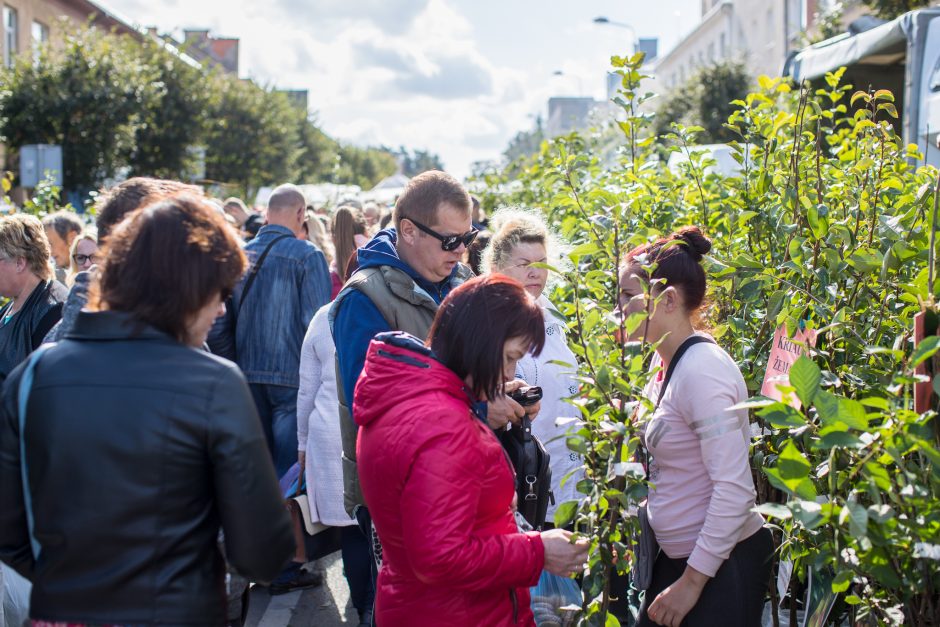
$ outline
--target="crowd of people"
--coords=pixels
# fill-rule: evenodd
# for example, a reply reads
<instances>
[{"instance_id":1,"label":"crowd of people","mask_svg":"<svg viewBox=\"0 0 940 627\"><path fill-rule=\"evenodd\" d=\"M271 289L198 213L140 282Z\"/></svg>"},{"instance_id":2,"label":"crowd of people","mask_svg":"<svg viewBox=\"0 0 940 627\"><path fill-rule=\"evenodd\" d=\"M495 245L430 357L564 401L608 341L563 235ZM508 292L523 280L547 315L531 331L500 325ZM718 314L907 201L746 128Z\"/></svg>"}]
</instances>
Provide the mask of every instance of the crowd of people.
<instances>
[{"instance_id":1,"label":"crowd of people","mask_svg":"<svg viewBox=\"0 0 940 627\"><path fill-rule=\"evenodd\" d=\"M17 213L0 219L0 379L0 561L30 582L29 617L34 625L240 624L245 617L249 581L276 594L321 585L324 576L309 565L326 551L338 550L360 626L535 625L529 591L544 573L577 578L586 565L589 544L570 528L555 528L553 514L560 503L578 499L584 461L564 443L580 390L565 320L550 300L548 265L564 266L564 249L538 212L502 208L487 220L479 204L455 178L433 170L413 178L390 212L349 201L328 214L310 207L297 186L275 188L261 213L234 197L216 202L199 188L173 181L134 177L104 192L97 201L95 229L66 211L39 219ZM696 227L627 252L619 278L622 313L648 312L632 339L656 343L655 376L645 392L656 408L642 420L651 488L645 511L658 547L648 561L652 574L637 621L642 625L758 625L771 569L772 538L757 513L748 457L748 412L730 409L748 396L734 360L692 322L707 290L701 260L711 244ZM532 530L516 515L518 475L496 435L529 422L550 456L552 500L545 523ZM297 475L306 510L286 507L283 482ZM541 401L523 405L511 395L532 385L542 389ZM316 543L330 529L335 543Z\"/></svg>"}]
</instances>

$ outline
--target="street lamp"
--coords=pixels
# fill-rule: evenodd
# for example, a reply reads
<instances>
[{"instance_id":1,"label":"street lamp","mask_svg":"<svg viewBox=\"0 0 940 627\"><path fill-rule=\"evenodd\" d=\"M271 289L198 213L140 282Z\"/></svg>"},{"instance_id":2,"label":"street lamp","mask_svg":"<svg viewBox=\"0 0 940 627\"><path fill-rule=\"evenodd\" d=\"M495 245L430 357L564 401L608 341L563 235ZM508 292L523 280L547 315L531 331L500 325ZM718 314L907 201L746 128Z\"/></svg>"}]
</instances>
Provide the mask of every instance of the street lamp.
<instances>
[{"instance_id":1,"label":"street lamp","mask_svg":"<svg viewBox=\"0 0 940 627\"><path fill-rule=\"evenodd\" d=\"M603 16L598 16L593 19L593 22L597 24L608 25L631 30L632 39L631 42L634 55L637 50L637 35L634 27L627 23L615 21Z\"/></svg>"}]
</instances>

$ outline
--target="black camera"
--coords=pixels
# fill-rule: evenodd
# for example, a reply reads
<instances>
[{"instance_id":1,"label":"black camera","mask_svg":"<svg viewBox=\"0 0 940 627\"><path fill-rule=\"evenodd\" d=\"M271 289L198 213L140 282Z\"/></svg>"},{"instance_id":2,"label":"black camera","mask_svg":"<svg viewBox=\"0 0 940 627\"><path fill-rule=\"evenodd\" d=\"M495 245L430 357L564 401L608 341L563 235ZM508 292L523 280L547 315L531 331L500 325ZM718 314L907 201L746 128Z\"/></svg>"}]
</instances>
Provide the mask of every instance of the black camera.
<instances>
[{"instance_id":1,"label":"black camera","mask_svg":"<svg viewBox=\"0 0 940 627\"><path fill-rule=\"evenodd\" d=\"M529 386L520 388L508 394L509 397L524 407L532 405L540 401L543 395L541 387L535 386Z\"/></svg>"}]
</instances>

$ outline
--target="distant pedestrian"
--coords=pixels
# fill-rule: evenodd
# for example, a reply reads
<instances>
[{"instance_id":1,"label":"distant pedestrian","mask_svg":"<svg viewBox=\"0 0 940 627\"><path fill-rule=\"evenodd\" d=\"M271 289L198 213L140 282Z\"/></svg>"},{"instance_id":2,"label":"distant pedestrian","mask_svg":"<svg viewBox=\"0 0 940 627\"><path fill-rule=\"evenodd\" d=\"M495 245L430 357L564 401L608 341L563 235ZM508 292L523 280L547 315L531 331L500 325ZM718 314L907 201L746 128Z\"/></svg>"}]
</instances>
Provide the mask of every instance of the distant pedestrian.
<instances>
[{"instance_id":1,"label":"distant pedestrian","mask_svg":"<svg viewBox=\"0 0 940 627\"><path fill-rule=\"evenodd\" d=\"M90 230L86 230L74 240L71 248L69 272L66 277L66 285L70 288L74 285L75 277L81 272L86 272L92 267L100 263L101 259L96 233Z\"/></svg>"},{"instance_id":2,"label":"distant pedestrian","mask_svg":"<svg viewBox=\"0 0 940 627\"><path fill-rule=\"evenodd\" d=\"M185 194L201 196L203 191L198 187L176 181L143 177L134 177L124 181L100 194L95 205L97 240L102 246L113 229L131 213L145 205L174 195ZM63 306L61 319L45 337L44 343L58 341L70 331L79 312L87 302L89 285L97 275L97 268L93 265L76 273L73 278L67 298Z\"/></svg>"},{"instance_id":3,"label":"distant pedestrian","mask_svg":"<svg viewBox=\"0 0 940 627\"><path fill-rule=\"evenodd\" d=\"M41 220L51 248L51 252L56 266L56 279L63 283L70 265L70 251L74 241L85 229L85 224L77 214L71 211L62 210L48 215Z\"/></svg>"},{"instance_id":4,"label":"distant pedestrian","mask_svg":"<svg viewBox=\"0 0 940 627\"><path fill-rule=\"evenodd\" d=\"M335 298L344 284L348 266L351 259L355 256L357 249L365 245L369 239L367 235L368 226L362 212L354 207L348 206L342 206L337 209L333 216L331 232L335 255L334 262L331 266L331 275L332 287L331 300Z\"/></svg>"},{"instance_id":5,"label":"distant pedestrian","mask_svg":"<svg viewBox=\"0 0 940 627\"><path fill-rule=\"evenodd\" d=\"M67 288L53 278L50 247L42 225L37 218L23 213L0 217L0 296L10 300L0 309L0 379L6 377L10 371L40 345L46 335L59 320L62 312L62 302L67 298Z\"/></svg>"},{"instance_id":6,"label":"distant pedestrian","mask_svg":"<svg viewBox=\"0 0 940 627\"><path fill-rule=\"evenodd\" d=\"M346 512L343 503L342 447L336 386L335 347L328 324L329 304L319 310L311 322L304 339L300 365L300 386L298 396L298 427L299 461L306 478L307 492L311 515L314 521L341 528L340 538L344 572L350 591L350 600L359 613L361 626L368 627L371 623L374 595L368 538L356 524L356 520Z\"/></svg>"},{"instance_id":7,"label":"distant pedestrian","mask_svg":"<svg viewBox=\"0 0 940 627\"><path fill-rule=\"evenodd\" d=\"M243 376L235 366L200 349L213 320L223 309L223 296L233 288L247 264L233 231L213 208L196 196L161 201L135 213L108 236L108 253L89 310L79 313L74 329L31 364L22 364L6 382L0 414L0 558L33 582L31 616L34 621L91 625L220 625L225 623L225 564L217 544L220 527L224 531L226 557L240 573L259 581L271 580L295 550L292 532L251 396ZM32 366L32 381L24 377Z\"/></svg>"},{"instance_id":8,"label":"distant pedestrian","mask_svg":"<svg viewBox=\"0 0 940 627\"><path fill-rule=\"evenodd\" d=\"M278 476L283 476L297 460L297 420L296 411L301 345L308 326L316 311L329 301L330 279L323 253L312 243L299 239L306 217L306 200L295 185L283 185L276 188L269 199L266 224L244 248L253 267L234 290L230 310L218 320L210 336L209 346L218 354L235 360L246 376L261 419Z\"/></svg>"}]
</instances>

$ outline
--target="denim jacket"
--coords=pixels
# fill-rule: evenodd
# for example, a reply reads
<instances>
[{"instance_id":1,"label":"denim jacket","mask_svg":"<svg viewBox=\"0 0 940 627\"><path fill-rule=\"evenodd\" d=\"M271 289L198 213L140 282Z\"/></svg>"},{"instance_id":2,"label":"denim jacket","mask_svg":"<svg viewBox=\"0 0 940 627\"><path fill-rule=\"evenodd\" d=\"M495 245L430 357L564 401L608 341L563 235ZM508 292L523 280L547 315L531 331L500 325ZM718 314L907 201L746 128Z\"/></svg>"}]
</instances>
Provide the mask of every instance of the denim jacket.
<instances>
[{"instance_id":1,"label":"denim jacket","mask_svg":"<svg viewBox=\"0 0 940 627\"><path fill-rule=\"evenodd\" d=\"M329 301L331 281L324 255L314 244L296 238L288 228L278 225L265 225L244 249L252 265L272 240L283 235L291 235L274 244L259 270L247 298L242 304L242 292L245 282L244 278L236 288L225 315L216 321L209 338L209 345L214 353L230 358L234 356L249 383L268 384L298 387L301 345L309 323L318 309Z\"/></svg>"}]
</instances>

